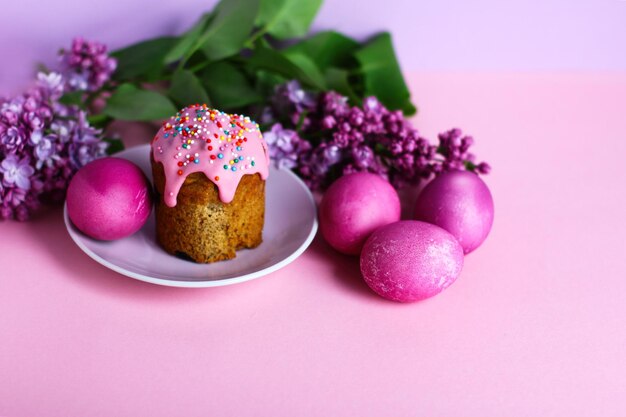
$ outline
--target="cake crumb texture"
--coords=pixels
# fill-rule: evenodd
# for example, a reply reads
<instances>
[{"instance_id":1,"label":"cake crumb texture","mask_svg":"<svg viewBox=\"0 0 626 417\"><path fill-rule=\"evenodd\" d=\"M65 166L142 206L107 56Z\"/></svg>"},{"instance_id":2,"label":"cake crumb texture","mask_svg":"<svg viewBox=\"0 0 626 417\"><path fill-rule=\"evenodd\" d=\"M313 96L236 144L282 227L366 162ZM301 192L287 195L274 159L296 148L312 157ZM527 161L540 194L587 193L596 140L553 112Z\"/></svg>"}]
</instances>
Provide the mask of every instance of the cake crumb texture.
<instances>
[{"instance_id":1,"label":"cake crumb texture","mask_svg":"<svg viewBox=\"0 0 626 417\"><path fill-rule=\"evenodd\" d=\"M208 263L235 258L237 250L257 247L262 241L262 233L264 222L265 198L265 181L257 174L243 176L238 186L233 200L226 204L220 201L218 187L201 172L191 173L186 179L178 194L176 207L169 207L164 203L163 194L165 187L165 176L162 164L151 161L155 188L157 194L155 208L157 241L169 254L200 263Z\"/></svg>"}]
</instances>

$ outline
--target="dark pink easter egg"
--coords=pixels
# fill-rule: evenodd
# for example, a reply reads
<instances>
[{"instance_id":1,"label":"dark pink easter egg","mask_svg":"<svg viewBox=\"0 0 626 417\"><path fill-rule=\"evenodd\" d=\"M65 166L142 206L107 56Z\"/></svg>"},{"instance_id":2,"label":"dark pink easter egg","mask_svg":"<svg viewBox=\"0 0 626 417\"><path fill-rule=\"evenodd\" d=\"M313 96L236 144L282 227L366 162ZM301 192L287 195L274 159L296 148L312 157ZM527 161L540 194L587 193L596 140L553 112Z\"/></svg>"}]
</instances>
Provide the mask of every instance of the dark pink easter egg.
<instances>
[{"instance_id":1,"label":"dark pink easter egg","mask_svg":"<svg viewBox=\"0 0 626 417\"><path fill-rule=\"evenodd\" d=\"M68 215L74 225L85 234L93 238L101 240L115 240L131 235L140 229L145 223L150 213L152 206L150 184L140 168L128 160L110 157L96 160L82 167L73 177L68 188L66 201Z\"/></svg>"},{"instance_id":2,"label":"dark pink easter egg","mask_svg":"<svg viewBox=\"0 0 626 417\"><path fill-rule=\"evenodd\" d=\"M343 253L356 255L360 253L365 241L373 231L381 226L400 220L400 202L397 192L387 181L377 175L369 173L356 173L341 177L331 185L324 195L320 207L319 219L321 232L328 243L337 250Z\"/></svg>"},{"instance_id":3,"label":"dark pink easter egg","mask_svg":"<svg viewBox=\"0 0 626 417\"><path fill-rule=\"evenodd\" d=\"M360 260L361 272L368 286L378 294L387 299L400 302L411 302L425 299L434 296L455 282L462 269L463 263L463 249L452 235L439 227L428 223L417 221L401 221L381 227L370 236L363 247Z\"/></svg>"},{"instance_id":4,"label":"dark pink easter egg","mask_svg":"<svg viewBox=\"0 0 626 417\"><path fill-rule=\"evenodd\" d=\"M476 174L466 171L453 171L442 174L429 183L420 194L416 203L414 219L423 221L437 225L451 233L459 241L466 255L479 247L489 234L493 223L494 215L494 205L491 193L486 185Z\"/></svg>"}]
</instances>

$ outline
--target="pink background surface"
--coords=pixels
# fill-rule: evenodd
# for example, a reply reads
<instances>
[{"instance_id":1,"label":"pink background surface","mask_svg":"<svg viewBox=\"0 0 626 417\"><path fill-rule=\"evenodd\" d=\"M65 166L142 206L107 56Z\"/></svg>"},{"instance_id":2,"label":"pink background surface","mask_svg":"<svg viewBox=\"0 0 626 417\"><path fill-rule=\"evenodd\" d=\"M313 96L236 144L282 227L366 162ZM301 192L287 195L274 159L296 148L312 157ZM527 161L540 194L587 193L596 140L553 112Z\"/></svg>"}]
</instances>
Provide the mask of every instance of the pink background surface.
<instances>
[{"instance_id":1,"label":"pink background surface","mask_svg":"<svg viewBox=\"0 0 626 417\"><path fill-rule=\"evenodd\" d=\"M189 290L160 287L126 278L100 266L79 251L65 232L60 209L54 210L27 224L0 222L0 415L5 416L348 416L626 416L626 223L623 218L626 201L625 74L411 73L409 81L422 110L415 122L428 136L457 124L476 136L476 152L495 167L486 180L495 197L496 219L492 233L483 246L467 258L460 280L438 297L408 306L385 301L372 294L360 278L356 259L335 254L319 237L304 255L286 268L259 280L224 288Z\"/></svg>"}]
</instances>

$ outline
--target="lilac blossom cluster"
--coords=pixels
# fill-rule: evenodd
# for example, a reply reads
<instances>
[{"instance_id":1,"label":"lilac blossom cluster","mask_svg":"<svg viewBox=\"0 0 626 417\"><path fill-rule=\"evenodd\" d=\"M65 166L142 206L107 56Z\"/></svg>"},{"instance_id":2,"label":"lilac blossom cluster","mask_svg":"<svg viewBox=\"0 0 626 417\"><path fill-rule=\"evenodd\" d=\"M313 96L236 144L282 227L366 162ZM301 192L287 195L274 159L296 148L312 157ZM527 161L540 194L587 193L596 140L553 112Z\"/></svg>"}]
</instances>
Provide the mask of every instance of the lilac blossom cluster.
<instances>
[{"instance_id":1,"label":"lilac blossom cluster","mask_svg":"<svg viewBox=\"0 0 626 417\"><path fill-rule=\"evenodd\" d=\"M362 107L349 105L347 98L335 92L322 92L316 96L302 89L296 81L291 81L277 88L269 109L265 113L263 122L273 122L271 129L265 136L270 148L270 155L277 166L291 168L299 174L312 189L323 189L339 176L362 171L375 173L387 179L396 187L418 184L422 180L450 170L465 169L482 174L489 173L490 167L486 162L476 163L475 157L469 150L473 142L472 136L464 136L458 128L439 135L439 145L433 145L418 132L404 117L401 111L389 111L374 97L365 98Z\"/></svg>"},{"instance_id":2,"label":"lilac blossom cluster","mask_svg":"<svg viewBox=\"0 0 626 417\"><path fill-rule=\"evenodd\" d=\"M102 140L102 132L89 124L85 111L76 106L63 104L59 101L64 93L71 91L90 91L98 88L108 81L115 62L101 55L107 51L101 44L79 40L74 42L72 51L61 52L62 67L60 72L38 73L35 86L25 93L6 99L0 98L0 219L13 219L24 221L44 202L61 201L70 180L76 170L94 159L105 155L108 144ZM79 79L84 79L85 83L74 83Z\"/></svg>"},{"instance_id":3,"label":"lilac blossom cluster","mask_svg":"<svg viewBox=\"0 0 626 417\"><path fill-rule=\"evenodd\" d=\"M74 38L70 50L62 50L60 55L62 63L65 69L66 81L68 88L74 91L84 91L93 92L98 90L104 86L110 79L116 68L117 62L114 58L108 55L108 51L106 45L97 42L87 41L81 38Z\"/></svg>"}]
</instances>

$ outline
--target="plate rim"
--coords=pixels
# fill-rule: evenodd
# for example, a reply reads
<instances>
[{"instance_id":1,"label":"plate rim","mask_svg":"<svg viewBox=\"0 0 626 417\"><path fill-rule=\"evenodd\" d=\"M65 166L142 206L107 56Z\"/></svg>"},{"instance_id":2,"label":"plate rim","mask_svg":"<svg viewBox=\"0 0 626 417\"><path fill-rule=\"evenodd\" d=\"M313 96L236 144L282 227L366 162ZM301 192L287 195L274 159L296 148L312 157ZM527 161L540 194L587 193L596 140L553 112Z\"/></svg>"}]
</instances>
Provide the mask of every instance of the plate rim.
<instances>
[{"instance_id":1,"label":"plate rim","mask_svg":"<svg viewBox=\"0 0 626 417\"><path fill-rule=\"evenodd\" d=\"M313 209L314 214L311 229L306 238L298 248L288 256L282 260L264 269L240 276L216 280L180 281L153 277L130 271L111 262L102 257L87 247L79 238L77 233L72 233L71 228L76 228L71 222L67 213L67 203L64 202L63 214L65 226L69 236L80 249L92 259L105 267L125 276L141 281L163 286L182 288L206 288L223 286L236 284L256 279L274 272L283 268L299 257L310 245L315 237L318 229L317 208L314 197L310 190L302 180L290 170L281 170L295 179L299 186L303 188L308 199ZM148 148L150 144L144 144L126 149L109 156L118 157L122 154L131 150L144 147Z\"/></svg>"}]
</instances>

